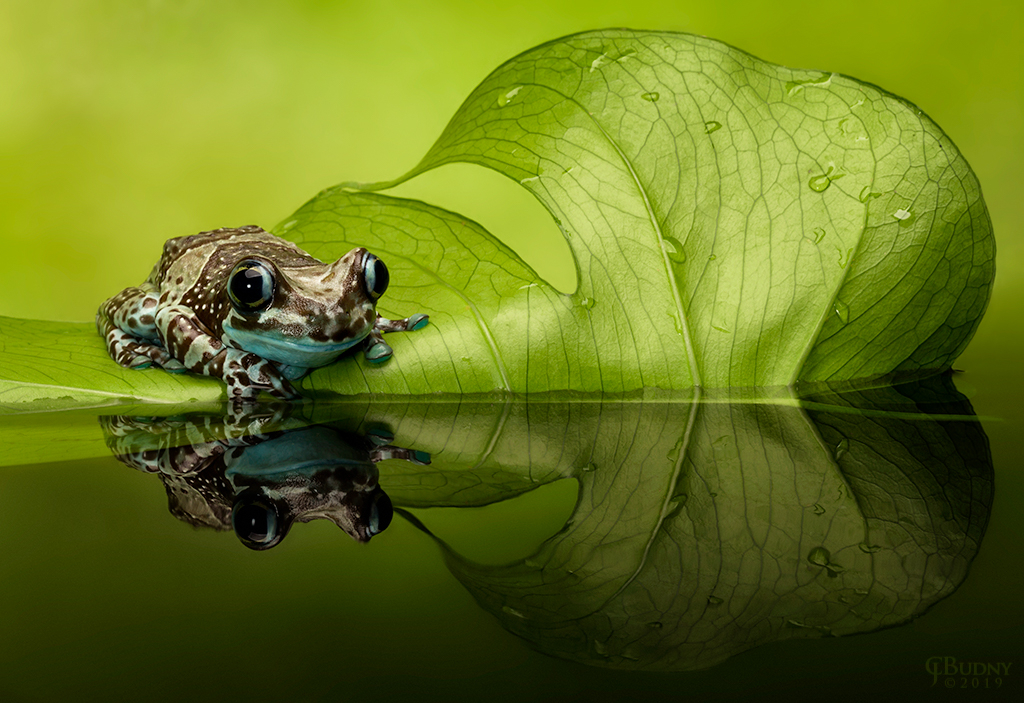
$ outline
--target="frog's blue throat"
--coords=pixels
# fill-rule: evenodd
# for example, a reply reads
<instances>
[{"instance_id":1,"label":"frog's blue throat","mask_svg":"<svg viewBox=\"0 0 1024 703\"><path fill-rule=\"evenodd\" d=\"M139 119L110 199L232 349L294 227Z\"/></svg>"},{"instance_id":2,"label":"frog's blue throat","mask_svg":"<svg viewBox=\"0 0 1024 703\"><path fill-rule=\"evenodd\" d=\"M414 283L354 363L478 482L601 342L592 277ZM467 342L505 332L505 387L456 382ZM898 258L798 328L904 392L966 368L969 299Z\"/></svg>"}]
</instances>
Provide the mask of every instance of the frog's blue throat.
<instances>
[{"instance_id":1,"label":"frog's blue throat","mask_svg":"<svg viewBox=\"0 0 1024 703\"><path fill-rule=\"evenodd\" d=\"M315 368L329 364L344 352L361 343L369 333L369 328L363 335L338 342L318 342L308 338L289 337L269 331L252 331L241 329L225 330L225 338L230 338L233 346L253 353L265 359L290 366L306 368Z\"/></svg>"}]
</instances>

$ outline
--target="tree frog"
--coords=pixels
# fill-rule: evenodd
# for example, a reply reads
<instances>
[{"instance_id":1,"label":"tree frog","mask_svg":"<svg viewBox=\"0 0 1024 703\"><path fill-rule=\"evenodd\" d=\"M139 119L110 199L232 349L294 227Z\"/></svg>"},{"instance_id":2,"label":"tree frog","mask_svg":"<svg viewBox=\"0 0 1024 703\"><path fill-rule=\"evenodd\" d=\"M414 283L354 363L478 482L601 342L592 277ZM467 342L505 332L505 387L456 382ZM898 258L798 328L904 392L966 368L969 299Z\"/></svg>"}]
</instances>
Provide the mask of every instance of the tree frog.
<instances>
[{"instance_id":1,"label":"tree frog","mask_svg":"<svg viewBox=\"0 0 1024 703\"><path fill-rule=\"evenodd\" d=\"M176 517L197 527L209 527L219 531L232 530L244 545L258 551L278 546L296 522L304 523L319 518L330 520L358 542L366 542L387 528L393 517L392 502L380 485L377 464L385 460L403 460L418 465L430 465L431 457L427 452L390 445L394 435L382 429L362 435L337 425L293 426L285 419L288 408L245 404L258 412L251 417L238 417L230 409L227 417L198 415L157 418L106 416L99 418L109 447L121 462L136 469L159 476L167 492L169 510ZM258 416L259 410L273 409L273 416Z\"/></svg>"},{"instance_id":2,"label":"tree frog","mask_svg":"<svg viewBox=\"0 0 1024 703\"><path fill-rule=\"evenodd\" d=\"M391 357L393 349L383 340L382 333L420 329L428 323L428 315L416 314L401 320L389 320L376 313L375 305L390 283L388 269L381 260L360 246L330 265L317 260L293 244L255 226L219 229L166 241L161 258L146 281L140 287L129 287L100 306L96 321L112 358L123 367L138 369L155 365L171 372L190 371L223 379L232 400L253 400L262 390L285 400L300 397L290 383L314 368L329 364L345 351L362 343L367 360L378 363Z\"/></svg>"}]
</instances>

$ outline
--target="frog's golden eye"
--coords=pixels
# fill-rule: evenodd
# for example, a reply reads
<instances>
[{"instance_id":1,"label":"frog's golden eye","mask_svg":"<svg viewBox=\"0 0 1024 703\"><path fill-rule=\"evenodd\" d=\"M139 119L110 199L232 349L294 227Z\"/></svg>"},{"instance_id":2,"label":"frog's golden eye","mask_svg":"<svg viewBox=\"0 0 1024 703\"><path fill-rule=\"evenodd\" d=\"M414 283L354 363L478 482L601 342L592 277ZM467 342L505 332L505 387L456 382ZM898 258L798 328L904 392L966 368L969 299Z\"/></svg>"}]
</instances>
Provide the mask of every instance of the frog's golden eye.
<instances>
[{"instance_id":1,"label":"frog's golden eye","mask_svg":"<svg viewBox=\"0 0 1024 703\"><path fill-rule=\"evenodd\" d=\"M372 254L367 253L363 265L364 281L367 294L374 300L380 298L387 289L389 282L389 273L385 264L377 257Z\"/></svg>"},{"instance_id":2,"label":"frog's golden eye","mask_svg":"<svg viewBox=\"0 0 1024 703\"><path fill-rule=\"evenodd\" d=\"M284 537L287 529L278 512L276 505L260 492L250 489L238 496L233 507L231 517L232 528L241 542L250 549L263 550L276 546Z\"/></svg>"},{"instance_id":3,"label":"frog's golden eye","mask_svg":"<svg viewBox=\"0 0 1024 703\"><path fill-rule=\"evenodd\" d=\"M275 280L273 271L263 262L253 259L247 259L238 263L231 272L228 283L228 292L231 302L238 311L244 313L252 313L264 310L270 306L273 300L275 287Z\"/></svg>"}]
</instances>

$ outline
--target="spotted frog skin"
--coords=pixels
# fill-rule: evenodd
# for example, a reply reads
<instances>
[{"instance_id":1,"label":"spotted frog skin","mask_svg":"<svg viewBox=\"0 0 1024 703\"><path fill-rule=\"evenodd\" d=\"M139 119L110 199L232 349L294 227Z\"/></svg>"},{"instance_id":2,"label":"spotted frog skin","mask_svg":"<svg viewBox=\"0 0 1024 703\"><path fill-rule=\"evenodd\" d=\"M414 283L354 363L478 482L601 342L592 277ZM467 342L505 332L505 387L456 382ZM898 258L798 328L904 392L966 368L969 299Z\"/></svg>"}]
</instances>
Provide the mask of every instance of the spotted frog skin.
<instances>
[{"instance_id":1,"label":"spotted frog skin","mask_svg":"<svg viewBox=\"0 0 1024 703\"><path fill-rule=\"evenodd\" d=\"M294 524L327 518L359 542L366 542L388 527L393 515L391 500L379 484L378 463L385 460L403 460L420 466L431 463L429 453L390 445L393 435L385 430L360 435L339 424L308 426L286 420L291 404L277 402L273 405L245 404L240 415L230 406L226 417L199 415L159 418L108 416L99 418L108 446L120 462L141 471L158 475L167 492L169 510L176 517L194 526L233 531L244 545L258 551L278 546Z\"/></svg>"},{"instance_id":2,"label":"spotted frog skin","mask_svg":"<svg viewBox=\"0 0 1024 703\"><path fill-rule=\"evenodd\" d=\"M299 379L311 369L329 364L344 352L362 343L367 360L381 362L392 356L392 348L383 340L382 333L420 329L428 323L428 316L419 313L400 320L389 320L376 313L375 305L388 286L389 274L383 262L363 248L356 248L332 264L321 263L291 243L252 225L238 228L225 228L167 241L160 260L142 286L128 288L106 301L98 310L97 325L112 358L123 367L138 369L156 365L170 372L189 371L224 379L231 400L254 400L262 390L285 400L300 397L289 381Z\"/></svg>"}]
</instances>

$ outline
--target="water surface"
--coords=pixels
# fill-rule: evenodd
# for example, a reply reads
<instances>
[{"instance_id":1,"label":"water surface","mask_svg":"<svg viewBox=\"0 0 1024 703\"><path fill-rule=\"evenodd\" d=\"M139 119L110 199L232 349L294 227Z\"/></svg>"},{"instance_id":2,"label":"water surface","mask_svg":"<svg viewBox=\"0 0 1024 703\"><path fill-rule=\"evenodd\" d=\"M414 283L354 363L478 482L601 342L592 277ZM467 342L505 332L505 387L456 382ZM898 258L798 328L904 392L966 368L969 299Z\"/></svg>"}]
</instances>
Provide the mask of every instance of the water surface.
<instances>
[{"instance_id":1,"label":"water surface","mask_svg":"<svg viewBox=\"0 0 1024 703\"><path fill-rule=\"evenodd\" d=\"M183 697L402 700L620 700L639 693L659 701L689 696L739 698L784 690L801 699L949 695L1007 696L1019 688L1013 667L1020 661L1020 592L1013 566L1021 556L1018 477L1011 459L1021 417L1005 415L1009 398L967 376L955 379L987 408L955 390L950 377L892 388L751 397L700 394L640 399L397 401L262 407L239 414L226 407L164 417L152 408L7 416L0 488L6 538L0 692L8 700L127 696L172 701ZM946 676L953 659L985 673Z\"/></svg>"}]
</instances>

